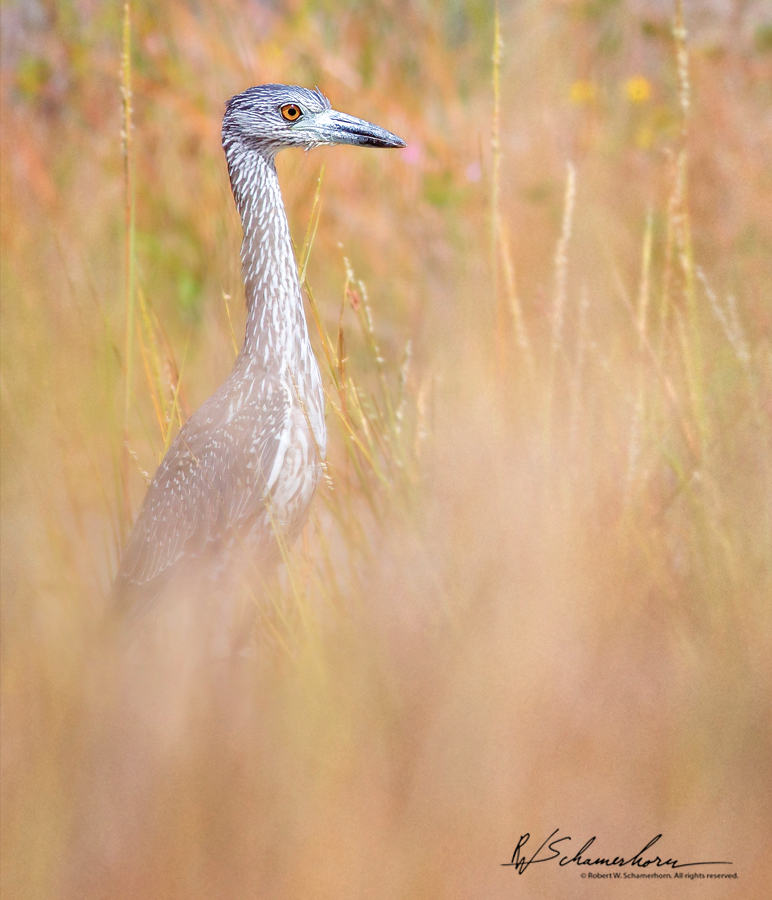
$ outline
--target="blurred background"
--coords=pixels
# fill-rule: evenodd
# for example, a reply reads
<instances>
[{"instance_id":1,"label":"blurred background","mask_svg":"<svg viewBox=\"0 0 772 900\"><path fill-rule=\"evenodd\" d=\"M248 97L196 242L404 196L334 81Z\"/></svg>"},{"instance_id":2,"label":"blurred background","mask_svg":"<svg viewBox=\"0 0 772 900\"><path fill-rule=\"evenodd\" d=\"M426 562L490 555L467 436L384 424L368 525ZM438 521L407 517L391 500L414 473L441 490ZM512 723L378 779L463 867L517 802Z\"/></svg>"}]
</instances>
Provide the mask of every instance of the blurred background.
<instances>
[{"instance_id":1,"label":"blurred background","mask_svg":"<svg viewBox=\"0 0 772 900\"><path fill-rule=\"evenodd\" d=\"M662 858L732 860L736 881L679 884L678 895L766 897L772 760L772 12L766 0L687 0L681 13L671 0L525 0L495 5L487 0L218 0L170 3L24 2L2 4L0 232L2 255L2 893L10 898L265 897L469 898L594 896L602 889L571 867L502 868L526 831L539 843L556 828L602 855L631 855L659 833ZM219 141L225 100L250 85L274 81L320 87L335 107L399 133L409 146L388 154L343 147L280 155L278 165L291 227L321 327L310 324L328 390L329 470L306 530L262 602L252 661L187 660L185 645L167 647L127 681L103 623L119 551L150 477L177 427L226 377L244 330L238 223ZM674 885L650 880L624 889L672 898Z\"/></svg>"}]
</instances>

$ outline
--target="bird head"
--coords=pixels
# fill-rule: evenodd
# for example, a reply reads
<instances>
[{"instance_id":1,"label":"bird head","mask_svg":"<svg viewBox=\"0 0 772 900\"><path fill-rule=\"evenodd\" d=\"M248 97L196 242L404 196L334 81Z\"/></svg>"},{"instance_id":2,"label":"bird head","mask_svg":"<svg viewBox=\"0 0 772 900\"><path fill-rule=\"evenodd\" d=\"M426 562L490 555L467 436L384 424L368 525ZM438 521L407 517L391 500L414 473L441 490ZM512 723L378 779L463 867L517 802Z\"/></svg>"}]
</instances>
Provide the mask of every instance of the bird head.
<instances>
[{"instance_id":1,"label":"bird head","mask_svg":"<svg viewBox=\"0 0 772 900\"><path fill-rule=\"evenodd\" d=\"M223 123L223 146L227 149L233 143L260 151L272 157L284 147L300 147L307 150L320 145L347 144L368 147L401 148L407 146L403 140L383 128L332 109L328 100L320 91L278 84L268 84L252 87L234 97L228 102Z\"/></svg>"}]
</instances>

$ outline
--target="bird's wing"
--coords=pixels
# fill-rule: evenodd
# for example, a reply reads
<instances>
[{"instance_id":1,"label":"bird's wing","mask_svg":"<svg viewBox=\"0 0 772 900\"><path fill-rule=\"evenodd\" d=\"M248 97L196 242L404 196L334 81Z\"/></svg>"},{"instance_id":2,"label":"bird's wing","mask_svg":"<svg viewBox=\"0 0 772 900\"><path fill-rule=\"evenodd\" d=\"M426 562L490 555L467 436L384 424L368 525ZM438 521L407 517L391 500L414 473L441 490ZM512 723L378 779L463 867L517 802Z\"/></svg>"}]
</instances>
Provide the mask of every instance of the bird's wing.
<instances>
[{"instance_id":1,"label":"bird's wing","mask_svg":"<svg viewBox=\"0 0 772 900\"><path fill-rule=\"evenodd\" d=\"M264 381L252 383L252 395L227 382L187 421L168 450L151 483L122 558L116 584L146 585L165 574L184 557L201 558L219 541L230 534L262 505L283 456L283 439L291 413L292 399L283 385Z\"/></svg>"}]
</instances>

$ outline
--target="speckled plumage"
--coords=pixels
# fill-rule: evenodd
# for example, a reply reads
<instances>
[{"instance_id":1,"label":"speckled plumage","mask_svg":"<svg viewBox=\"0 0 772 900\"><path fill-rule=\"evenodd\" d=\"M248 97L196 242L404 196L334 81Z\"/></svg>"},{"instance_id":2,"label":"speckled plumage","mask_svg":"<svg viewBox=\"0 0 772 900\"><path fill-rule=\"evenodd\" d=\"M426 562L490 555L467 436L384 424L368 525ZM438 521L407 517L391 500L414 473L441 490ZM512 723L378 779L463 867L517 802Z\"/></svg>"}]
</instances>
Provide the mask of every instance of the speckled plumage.
<instances>
[{"instance_id":1,"label":"speckled plumage","mask_svg":"<svg viewBox=\"0 0 772 900\"><path fill-rule=\"evenodd\" d=\"M278 559L277 531L289 544L300 532L321 473L326 446L323 392L319 369L310 344L295 260L274 162L275 154L285 146L309 148L326 143L351 143L366 146L405 146L400 139L380 128L335 112L321 92L280 85L262 85L245 91L228 101L221 134L233 193L245 230L241 253L247 308L245 343L226 381L181 428L154 476L121 560L114 590L123 606L152 599L175 577L197 572L201 563L211 572L226 569L237 552L262 565ZM287 122L281 112L289 103L302 113L296 121Z\"/></svg>"}]
</instances>

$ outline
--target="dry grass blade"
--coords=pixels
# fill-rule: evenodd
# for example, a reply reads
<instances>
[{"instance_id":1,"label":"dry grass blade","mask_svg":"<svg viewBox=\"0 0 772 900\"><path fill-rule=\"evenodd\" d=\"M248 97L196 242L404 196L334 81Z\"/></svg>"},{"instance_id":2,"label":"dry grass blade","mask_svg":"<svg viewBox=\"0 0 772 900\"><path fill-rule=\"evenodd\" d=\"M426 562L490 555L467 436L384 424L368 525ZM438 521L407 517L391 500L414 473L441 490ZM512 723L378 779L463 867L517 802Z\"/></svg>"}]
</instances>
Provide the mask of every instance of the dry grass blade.
<instances>
[{"instance_id":1,"label":"dry grass blade","mask_svg":"<svg viewBox=\"0 0 772 900\"><path fill-rule=\"evenodd\" d=\"M125 368L124 419L121 506L120 532L124 538L131 523L131 503L129 495L129 423L132 377L135 283L135 208L132 105L131 34L131 8L129 0L125 0L123 12L121 71L123 172L124 178L125 252L125 329L124 364Z\"/></svg>"}]
</instances>

